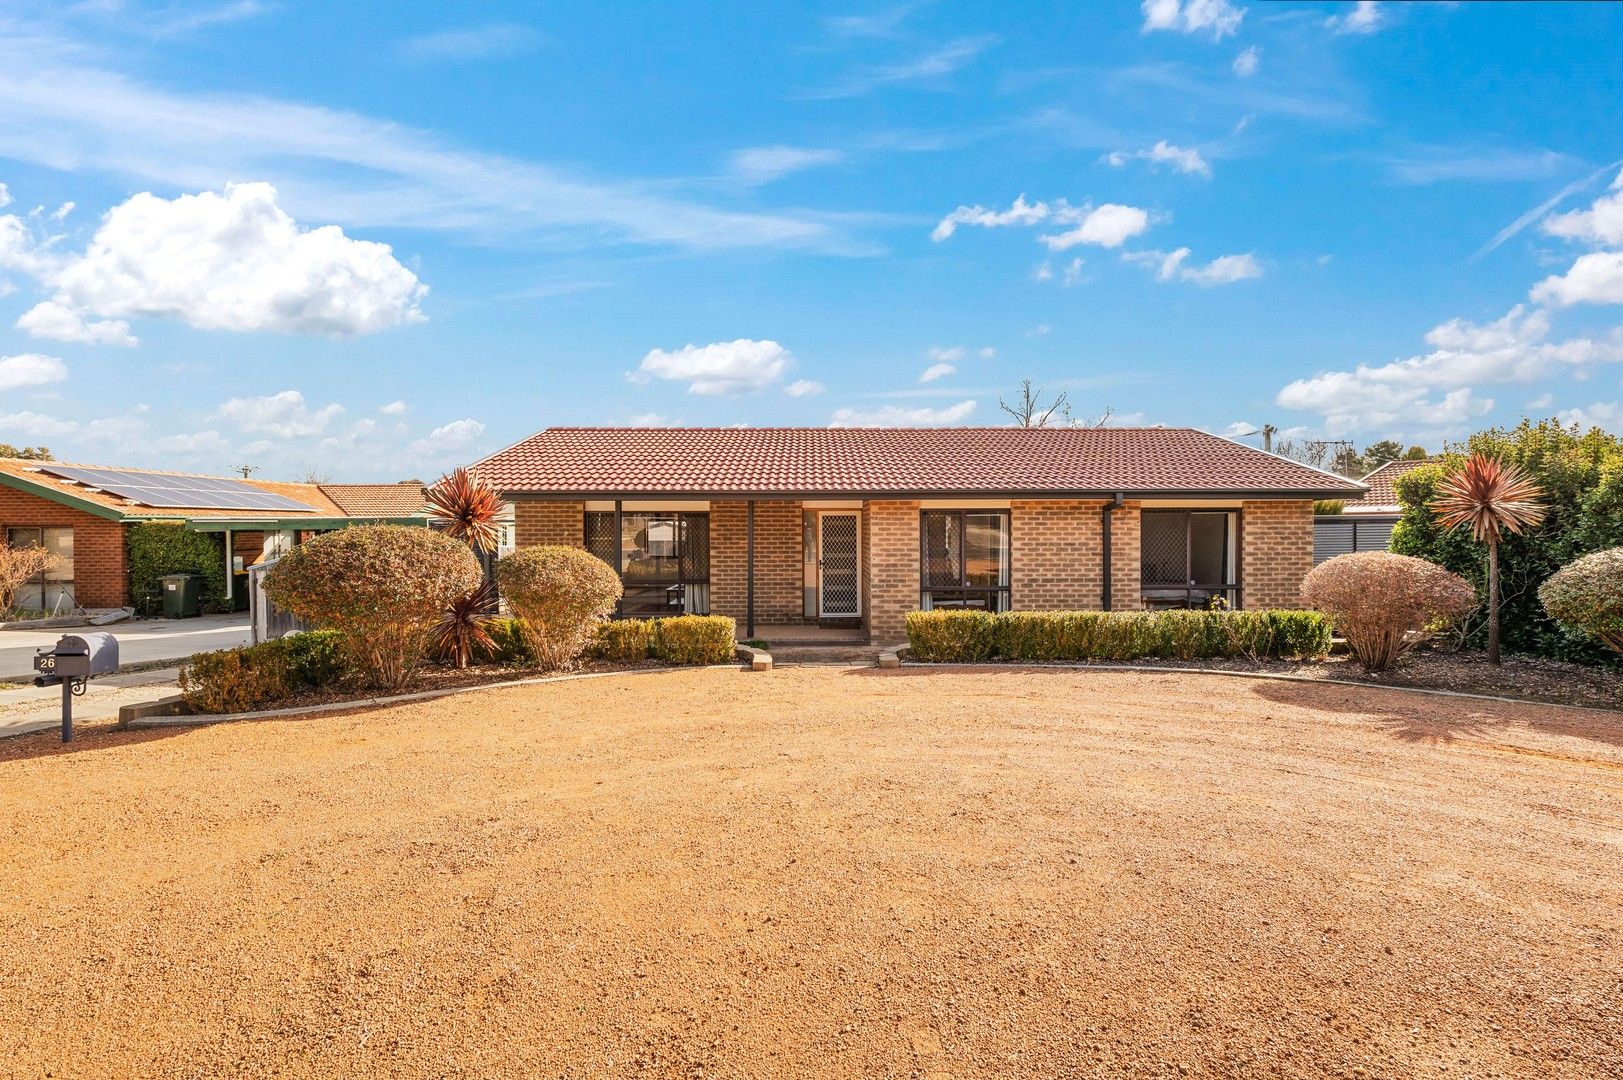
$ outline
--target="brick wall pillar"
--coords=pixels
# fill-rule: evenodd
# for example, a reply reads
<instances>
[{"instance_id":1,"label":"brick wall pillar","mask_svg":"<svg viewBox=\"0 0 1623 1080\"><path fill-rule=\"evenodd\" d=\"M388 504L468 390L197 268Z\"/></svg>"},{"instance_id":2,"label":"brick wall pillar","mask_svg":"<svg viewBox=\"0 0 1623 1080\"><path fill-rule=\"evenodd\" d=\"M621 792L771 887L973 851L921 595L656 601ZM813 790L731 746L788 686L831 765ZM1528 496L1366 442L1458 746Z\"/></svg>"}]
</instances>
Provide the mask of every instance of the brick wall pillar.
<instances>
[{"instance_id":1,"label":"brick wall pillar","mask_svg":"<svg viewBox=\"0 0 1623 1080\"><path fill-rule=\"evenodd\" d=\"M1016 500L1010 504L1011 608L1015 610L1095 610L1101 608L1103 573L1102 522L1103 501Z\"/></svg>"},{"instance_id":2,"label":"brick wall pillar","mask_svg":"<svg viewBox=\"0 0 1623 1080\"><path fill-rule=\"evenodd\" d=\"M1141 526L1141 502L1130 500L1113 512L1112 531L1112 610L1121 611L1138 610L1142 608Z\"/></svg>"},{"instance_id":3,"label":"brick wall pillar","mask_svg":"<svg viewBox=\"0 0 1623 1080\"><path fill-rule=\"evenodd\" d=\"M520 547L550 545L584 548L584 503L576 501L521 500L514 503L516 545Z\"/></svg>"},{"instance_id":4,"label":"brick wall pillar","mask_svg":"<svg viewBox=\"0 0 1623 1080\"><path fill-rule=\"evenodd\" d=\"M1312 502L1307 500L1244 501L1241 508L1240 582L1242 586L1242 607L1252 609L1302 607L1301 588L1303 580L1313 567L1313 523Z\"/></svg>"},{"instance_id":5,"label":"brick wall pillar","mask_svg":"<svg viewBox=\"0 0 1623 1080\"><path fill-rule=\"evenodd\" d=\"M898 644L906 639L905 621L907 613L918 608L920 587L920 504L916 501L870 501L865 504L868 540L868 611L870 638L876 645Z\"/></svg>"}]
</instances>

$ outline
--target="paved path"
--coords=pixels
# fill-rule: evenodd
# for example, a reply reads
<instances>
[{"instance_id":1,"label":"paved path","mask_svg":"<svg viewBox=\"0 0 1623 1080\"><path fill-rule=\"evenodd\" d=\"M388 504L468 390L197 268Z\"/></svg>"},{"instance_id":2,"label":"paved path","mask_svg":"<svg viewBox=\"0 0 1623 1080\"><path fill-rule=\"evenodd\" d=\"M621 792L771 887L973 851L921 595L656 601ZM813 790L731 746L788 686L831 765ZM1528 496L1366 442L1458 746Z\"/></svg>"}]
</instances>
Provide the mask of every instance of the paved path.
<instances>
[{"instance_id":1,"label":"paved path","mask_svg":"<svg viewBox=\"0 0 1623 1080\"><path fill-rule=\"evenodd\" d=\"M177 693L178 668L158 670L97 678L90 681L86 694L73 700L73 714L76 723L116 718L119 708L125 705L148 701ZM28 686L22 689L0 691L0 738L53 728L60 725L61 687L39 688Z\"/></svg>"},{"instance_id":2,"label":"paved path","mask_svg":"<svg viewBox=\"0 0 1623 1080\"><path fill-rule=\"evenodd\" d=\"M163 660L181 660L194 653L246 645L251 640L247 613L236 613L179 620L147 619L95 627L0 631L0 681L30 681L33 677L33 657L37 650L53 646L61 635L85 631L110 632L119 640L121 666Z\"/></svg>"}]
</instances>

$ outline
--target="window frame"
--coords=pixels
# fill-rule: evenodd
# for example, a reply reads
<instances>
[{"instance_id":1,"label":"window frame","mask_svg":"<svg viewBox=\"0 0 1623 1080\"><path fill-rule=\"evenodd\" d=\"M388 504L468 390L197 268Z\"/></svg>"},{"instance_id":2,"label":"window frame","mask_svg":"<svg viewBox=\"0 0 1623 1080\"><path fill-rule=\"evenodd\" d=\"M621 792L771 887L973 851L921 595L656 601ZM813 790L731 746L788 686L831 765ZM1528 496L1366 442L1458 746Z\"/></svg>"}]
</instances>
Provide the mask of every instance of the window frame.
<instances>
[{"instance_id":1,"label":"window frame","mask_svg":"<svg viewBox=\"0 0 1623 1080\"><path fill-rule=\"evenodd\" d=\"M1140 557L1140 603L1148 610L1150 599L1148 593L1183 593L1183 610L1202 610L1209 607L1213 596L1221 596L1230 609L1240 609L1243 597L1242 568L1239 556L1242 523L1240 510L1232 507L1145 507L1140 510L1140 542L1145 532L1144 518L1151 515L1181 515L1184 520L1184 580L1180 582L1152 582L1144 579L1142 553ZM1193 580L1194 558L1193 532L1194 518L1196 514L1221 516L1223 520L1223 545L1220 556L1224 580L1220 582L1197 582ZM1194 606L1195 593L1207 594L1205 602L1199 609ZM1179 610L1177 606L1162 605L1162 609ZM1233 566L1233 579L1229 580L1228 569Z\"/></svg>"},{"instance_id":2,"label":"window frame","mask_svg":"<svg viewBox=\"0 0 1623 1080\"><path fill-rule=\"evenodd\" d=\"M989 605L975 610L1002 612L1012 610L1012 512L1006 508L922 508L919 517L919 605L921 610L937 609L936 597L949 598L957 601L952 609L966 609L968 599L981 596ZM1004 541L1004 557L1000 575L1004 582L998 586L970 586L967 581L967 520L968 516L990 516L1000 518L1002 523L1000 531ZM928 583L927 570L929 563L927 521L930 515L952 516L958 518L959 539L957 586L933 586Z\"/></svg>"},{"instance_id":3,"label":"window frame","mask_svg":"<svg viewBox=\"0 0 1623 1080\"><path fill-rule=\"evenodd\" d=\"M603 555L592 547L592 521L594 514L609 519L608 531L616 543L617 561L611 564L626 591L634 590L646 594L658 590L664 590L665 603L652 608L641 605L627 615L625 595L616 605L614 618L639 617L662 617L686 614L708 614L713 548L711 541L711 511L677 510L618 510L582 510L582 542L587 552L601 559ZM625 518L633 515L649 519L666 519L677 523L678 535L675 554L668 557L677 565L674 579L653 581L627 577L627 550L624 532ZM685 551L689 525L684 519L704 518L705 552L702 575L689 572L692 562ZM689 610L689 599L697 600L693 610Z\"/></svg>"},{"instance_id":4,"label":"window frame","mask_svg":"<svg viewBox=\"0 0 1623 1080\"><path fill-rule=\"evenodd\" d=\"M74 555L65 560L67 564L64 577L62 568L55 571L44 571L25 580L19 587L19 592L28 587L39 587L42 610L50 610L44 603L47 589L53 586L58 587L76 606L76 527L69 525L17 525L5 527L4 536L6 546L14 548L18 546L12 539L15 533L34 533L34 542L28 546L50 547L45 538L48 532L66 533L69 539L69 546L74 549Z\"/></svg>"}]
</instances>

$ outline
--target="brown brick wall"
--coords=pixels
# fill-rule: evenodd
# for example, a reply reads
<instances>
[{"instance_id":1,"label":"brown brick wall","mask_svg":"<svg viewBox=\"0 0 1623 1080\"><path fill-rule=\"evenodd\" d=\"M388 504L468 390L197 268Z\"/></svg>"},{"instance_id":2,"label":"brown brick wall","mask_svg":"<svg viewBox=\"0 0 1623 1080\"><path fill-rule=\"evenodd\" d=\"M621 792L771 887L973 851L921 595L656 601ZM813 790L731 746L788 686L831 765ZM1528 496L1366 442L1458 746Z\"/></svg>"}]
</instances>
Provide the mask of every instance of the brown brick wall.
<instances>
[{"instance_id":1,"label":"brown brick wall","mask_svg":"<svg viewBox=\"0 0 1623 1080\"><path fill-rule=\"evenodd\" d=\"M1010 508L1011 606L1014 611L1096 609L1102 606L1102 501L1013 501Z\"/></svg>"},{"instance_id":2,"label":"brown brick wall","mask_svg":"<svg viewBox=\"0 0 1623 1080\"><path fill-rule=\"evenodd\" d=\"M12 527L68 526L74 528L74 599L82 607L119 607L129 603L127 552L125 526L35 495L0 485L0 541L5 537L4 529Z\"/></svg>"},{"instance_id":3,"label":"brown brick wall","mask_svg":"<svg viewBox=\"0 0 1623 1080\"><path fill-rule=\"evenodd\" d=\"M920 585L920 504L916 501L871 501L866 503L869 578L868 599L870 638L877 645L892 645L906 640L905 620L907 613L918 608Z\"/></svg>"},{"instance_id":4,"label":"brown brick wall","mask_svg":"<svg viewBox=\"0 0 1623 1080\"><path fill-rule=\"evenodd\" d=\"M552 545L584 547L584 504L580 502L523 500L515 503L515 536L517 547Z\"/></svg>"},{"instance_id":5,"label":"brown brick wall","mask_svg":"<svg viewBox=\"0 0 1623 1080\"><path fill-rule=\"evenodd\" d=\"M1242 606L1249 609L1302 607L1301 584L1313 565L1313 518L1311 501L1244 501L1241 511L1241 554L1240 579L1243 589Z\"/></svg>"},{"instance_id":6,"label":"brown brick wall","mask_svg":"<svg viewBox=\"0 0 1623 1080\"><path fill-rule=\"evenodd\" d=\"M1112 533L1113 560L1112 611L1138 610L1142 608L1141 527L1141 502L1127 500L1122 507L1113 512Z\"/></svg>"},{"instance_id":7,"label":"brown brick wall","mask_svg":"<svg viewBox=\"0 0 1623 1080\"><path fill-rule=\"evenodd\" d=\"M802 508L799 502L757 501L755 507L755 612L757 625L801 622L803 617L802 566L803 553ZM747 507L745 502L711 502L710 515L711 567L711 613L735 617L743 633L747 612Z\"/></svg>"},{"instance_id":8,"label":"brown brick wall","mask_svg":"<svg viewBox=\"0 0 1623 1080\"><path fill-rule=\"evenodd\" d=\"M257 564L263 556L265 543L265 533L261 531L234 531L232 535L232 555L243 559L244 567Z\"/></svg>"}]
</instances>

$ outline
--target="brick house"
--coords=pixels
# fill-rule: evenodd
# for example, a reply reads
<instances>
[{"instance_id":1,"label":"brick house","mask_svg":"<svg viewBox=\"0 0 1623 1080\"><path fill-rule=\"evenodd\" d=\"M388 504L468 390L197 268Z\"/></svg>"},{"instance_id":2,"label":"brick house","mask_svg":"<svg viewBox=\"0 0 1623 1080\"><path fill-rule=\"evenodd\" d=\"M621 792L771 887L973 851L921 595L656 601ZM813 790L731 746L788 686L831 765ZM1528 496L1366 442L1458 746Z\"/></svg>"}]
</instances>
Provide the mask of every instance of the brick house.
<instances>
[{"instance_id":1,"label":"brick house","mask_svg":"<svg viewBox=\"0 0 1623 1080\"><path fill-rule=\"evenodd\" d=\"M735 617L744 635L786 640L826 638L831 630L880 642L900 641L909 610L949 607L1003 610L1205 607L1219 598L1233 607L1297 606L1302 579L1313 565L1313 500L1357 497L1363 485L1202 431L1175 428L721 429L558 429L547 429L473 466L513 504L518 545L565 544L590 550L618 569L625 585L624 616L714 612Z\"/></svg>"},{"instance_id":2,"label":"brick house","mask_svg":"<svg viewBox=\"0 0 1623 1080\"><path fill-rule=\"evenodd\" d=\"M58 555L57 569L23 587L16 601L19 607L56 611L59 607L110 608L134 604L129 573L127 533L130 524L146 521L168 521L193 531L218 535L228 598L241 603L246 568L318 533L358 523L427 524L422 484L366 485L290 483L0 458L0 541L10 546L46 546Z\"/></svg>"},{"instance_id":3,"label":"brick house","mask_svg":"<svg viewBox=\"0 0 1623 1080\"><path fill-rule=\"evenodd\" d=\"M1321 515L1315 519L1315 565L1338 555L1362 551L1384 551L1388 549L1396 525L1402 517L1402 507L1395 489L1396 480L1417 468L1437 462L1436 458L1414 459L1405 458L1385 463L1367 474L1359 481L1368 489L1362 495L1346 499L1341 513Z\"/></svg>"}]
</instances>

